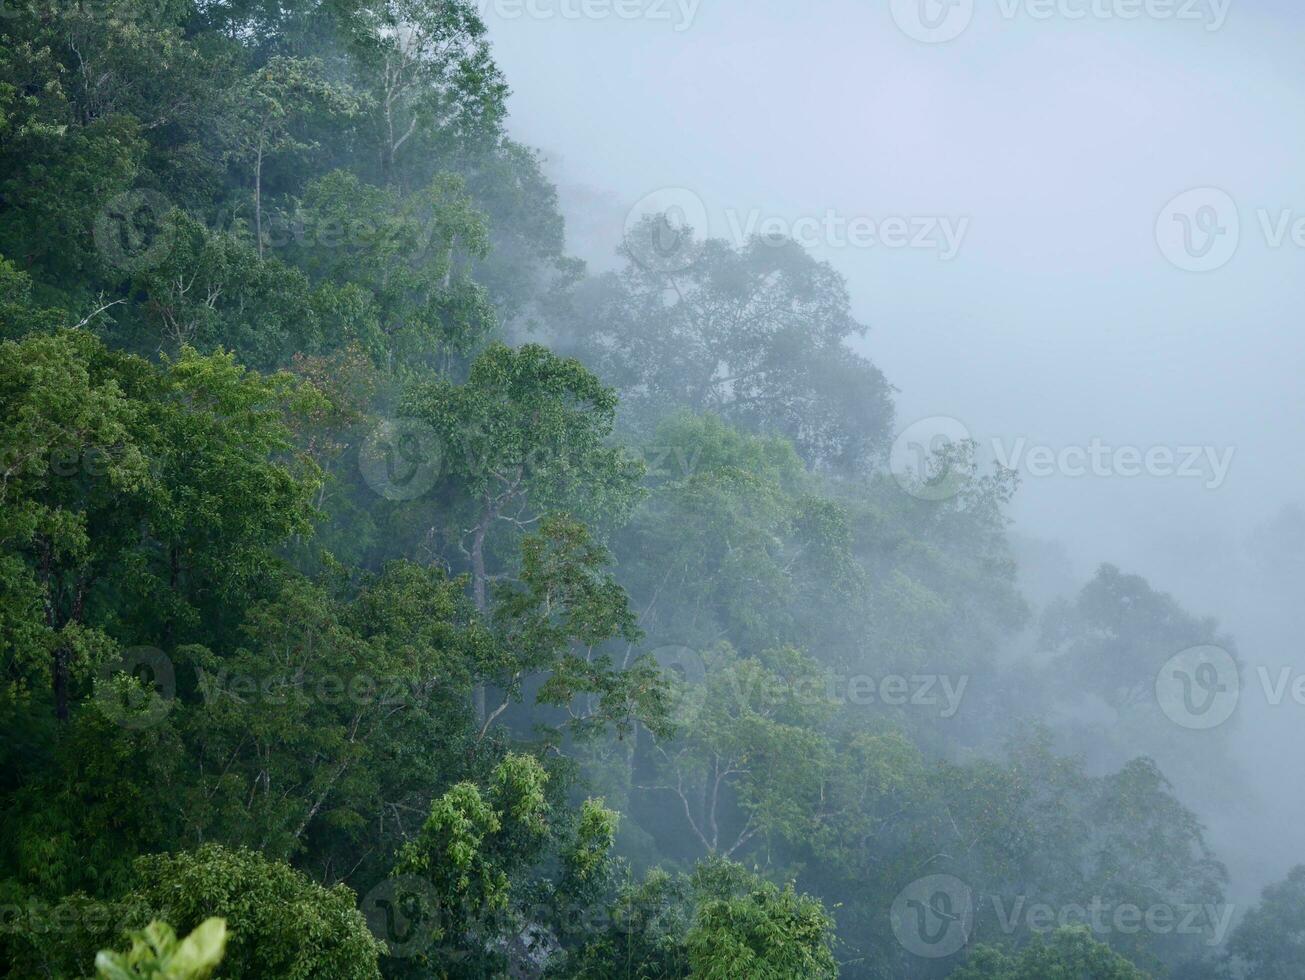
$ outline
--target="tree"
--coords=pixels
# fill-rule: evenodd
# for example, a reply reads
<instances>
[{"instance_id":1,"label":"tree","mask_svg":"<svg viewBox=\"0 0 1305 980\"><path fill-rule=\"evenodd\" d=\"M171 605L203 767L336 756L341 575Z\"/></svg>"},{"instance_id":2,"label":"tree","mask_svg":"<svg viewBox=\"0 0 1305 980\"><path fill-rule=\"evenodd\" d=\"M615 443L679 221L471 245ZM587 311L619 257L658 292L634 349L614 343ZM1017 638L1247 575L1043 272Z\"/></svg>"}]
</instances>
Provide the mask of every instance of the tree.
<instances>
[{"instance_id":1,"label":"tree","mask_svg":"<svg viewBox=\"0 0 1305 980\"><path fill-rule=\"evenodd\" d=\"M289 255L310 274L318 289L314 301L327 333L337 344L358 343L385 371L411 378L424 367L450 370L455 358L469 355L488 337L498 322L485 290L466 274L465 263L486 254L489 239L484 217L474 206L460 177L439 173L421 188L403 195L389 187L367 185L351 172L334 171L309 184L299 205L281 220Z\"/></svg>"},{"instance_id":2,"label":"tree","mask_svg":"<svg viewBox=\"0 0 1305 980\"><path fill-rule=\"evenodd\" d=\"M314 352L319 346L321 327L307 279L300 271L274 259L263 260L257 250L234 232L207 230L196 218L178 209L163 215L159 234L168 242L167 254L134 275L133 284L143 299L138 321L125 317L113 332L119 343L130 344L148 356L162 351L174 356L188 346L205 352L240 350L243 364L261 370L274 370L286 364L292 351Z\"/></svg>"},{"instance_id":3,"label":"tree","mask_svg":"<svg viewBox=\"0 0 1305 980\"><path fill-rule=\"evenodd\" d=\"M1263 891L1259 904L1248 911L1228 942L1227 952L1239 971L1236 975L1247 980L1286 980L1298 974L1305 950L1305 866L1295 866L1283 881L1267 886Z\"/></svg>"},{"instance_id":4,"label":"tree","mask_svg":"<svg viewBox=\"0 0 1305 980\"><path fill-rule=\"evenodd\" d=\"M1016 954L998 948L982 946L975 949L961 968L951 974L949 980L1058 980L1147 980L1148 975L1105 945L1094 940L1086 928L1057 929L1046 941L1039 940Z\"/></svg>"},{"instance_id":5,"label":"tree","mask_svg":"<svg viewBox=\"0 0 1305 980\"><path fill-rule=\"evenodd\" d=\"M536 704L554 706L565 711L567 732L581 737L601 735L610 725L621 738L630 733L636 720L655 730L665 731L666 698L662 675L651 658L627 659L619 669L603 647L613 641L632 647L641 637L625 593L606 569L610 560L606 550L594 541L585 525L565 516L547 515L540 523L538 532L522 538L522 559L517 581L503 586L497 597L493 620L503 656L490 678L504 694L501 704L485 717L480 735L521 695L523 684L533 675L545 677L535 693Z\"/></svg>"},{"instance_id":6,"label":"tree","mask_svg":"<svg viewBox=\"0 0 1305 980\"><path fill-rule=\"evenodd\" d=\"M1244 669L1233 638L1219 630L1216 620L1187 612L1173 597L1154 588L1143 578L1105 564L1072 600L1053 603L1041 617L1041 651L1052 655L1042 671L1029 679L1044 688L1044 697L1064 707L1066 733L1105 765L1114 766L1141 752L1155 759L1188 798L1222 806L1244 794L1243 775L1231 757L1230 734L1235 728L1237 714L1220 714L1222 707L1235 701ZM1211 719L1213 727L1192 729L1189 720Z\"/></svg>"},{"instance_id":7,"label":"tree","mask_svg":"<svg viewBox=\"0 0 1305 980\"><path fill-rule=\"evenodd\" d=\"M311 976L341 980L368 980L379 977L378 956L383 948L370 932L352 891L342 884L327 890L285 864L268 860L249 850L231 850L209 844L195 851L144 857L137 862L139 883L124 901L127 906L150 910L153 917L177 923L180 930L196 929L211 914L226 919L230 932L222 969L234 976Z\"/></svg>"},{"instance_id":8,"label":"tree","mask_svg":"<svg viewBox=\"0 0 1305 980\"><path fill-rule=\"evenodd\" d=\"M322 64L318 60L277 56L244 80L244 87L237 97L244 116L241 143L245 155L252 159L256 251L260 259L264 256L263 209L263 175L265 158L275 153L310 150L313 146L293 137L295 118L313 113L348 115L357 111L356 101L348 91L325 80Z\"/></svg>"},{"instance_id":9,"label":"tree","mask_svg":"<svg viewBox=\"0 0 1305 980\"><path fill-rule=\"evenodd\" d=\"M362 8L360 21L366 28L355 35L354 43L359 69L359 86L371 97L375 143L384 180L402 185L424 157L451 140L477 145L497 139L505 111L506 85L490 55L485 26L474 4L463 0L375 0Z\"/></svg>"},{"instance_id":10,"label":"tree","mask_svg":"<svg viewBox=\"0 0 1305 980\"><path fill-rule=\"evenodd\" d=\"M782 889L769 882L748 883L745 893L734 884L735 893L724 897L712 897L698 906L696 918L687 938L692 979L721 980L743 976L767 980L831 980L839 974L832 952L832 921L818 900L796 893L791 884ZM735 869L709 865L706 874L739 879Z\"/></svg>"},{"instance_id":11,"label":"tree","mask_svg":"<svg viewBox=\"0 0 1305 980\"><path fill-rule=\"evenodd\" d=\"M823 674L811 659L791 648L769 651L756 657L740 657L726 645L703 655L703 676L681 684L680 703L689 719L673 739L660 739L652 746L654 778L642 788L672 795L703 855L731 858L755 839L799 839L807 829L829 750L819 726L828 711Z\"/></svg>"},{"instance_id":12,"label":"tree","mask_svg":"<svg viewBox=\"0 0 1305 980\"><path fill-rule=\"evenodd\" d=\"M56 309L43 309L35 305L32 298L32 279L12 262L0 255L0 340L16 340L29 333L53 332L68 322L68 314Z\"/></svg>"},{"instance_id":13,"label":"tree","mask_svg":"<svg viewBox=\"0 0 1305 980\"><path fill-rule=\"evenodd\" d=\"M91 334L67 331L0 344L0 386L5 392L2 439L10 450L0 513L0 539L6 547L5 568L15 592L3 620L18 633L5 658L11 680L31 685L33 666L48 657L55 715L66 720L74 693L112 653L113 641L125 637L130 645L173 646L207 614L210 628L229 614L232 601L277 571L274 544L309 529L316 467L294 454L286 418L316 398L286 375L263 378L239 367L230 356L201 357L190 351L161 370L138 358L112 353Z\"/></svg>"},{"instance_id":14,"label":"tree","mask_svg":"<svg viewBox=\"0 0 1305 980\"><path fill-rule=\"evenodd\" d=\"M1042 646L1056 652L1069 687L1095 694L1112 707L1123 709L1153 702L1157 672L1166 661L1188 647L1214 644L1235 653L1231 639L1219 633L1214 619L1200 619L1183 610L1171 596L1154 590L1141 576L1124 574L1116 566L1105 564L1072 602L1059 604L1048 611L1042 624Z\"/></svg>"},{"instance_id":15,"label":"tree","mask_svg":"<svg viewBox=\"0 0 1305 980\"><path fill-rule=\"evenodd\" d=\"M400 414L428 424L439 439L444 476L456 486L458 546L470 562L473 598L478 610L489 610L491 573L487 553L492 531L502 528L519 531L541 521L547 512L567 512L605 524L620 523L638 498L639 463L620 449L607 445L614 422L616 396L576 361L559 358L541 346L529 345L515 350L495 343L477 358L464 385L438 380L413 385L400 404ZM486 718L482 691L478 695L478 718Z\"/></svg>"},{"instance_id":16,"label":"tree","mask_svg":"<svg viewBox=\"0 0 1305 980\"><path fill-rule=\"evenodd\" d=\"M110 366L115 359L90 335L69 332L0 344L0 391L4 393L0 438L7 452L0 494L0 543L4 544L3 574L9 594L0 617L5 637L7 683L29 690L43 667L49 680L55 717L68 718L74 679L94 670L113 648L107 635L87 623L91 589L130 546L130 506L141 499L148 480L146 457L137 435L142 408L125 395ZM88 473L87 459L95 461L97 474Z\"/></svg>"},{"instance_id":17,"label":"tree","mask_svg":"<svg viewBox=\"0 0 1305 980\"><path fill-rule=\"evenodd\" d=\"M851 316L845 282L830 266L817 262L793 241L753 238L737 250L724 241L694 242L688 230L666 227L666 217L650 217L633 230L621 249L625 270L588 285L557 311L559 337L575 337L575 353L624 395L626 418L637 431L648 432L660 417L675 409L716 413L747 430L787 437L810 467L865 473L886 445L892 421L891 389L877 368L847 345L867 330ZM647 260L668 233L675 236L674 263Z\"/></svg>"},{"instance_id":18,"label":"tree","mask_svg":"<svg viewBox=\"0 0 1305 980\"><path fill-rule=\"evenodd\" d=\"M641 446L649 465L647 497L615 540L626 583L654 646L706 647L723 638L747 653L777 645L799 644L828 650L832 647L830 625L856 615L865 585L851 555L851 532L844 507L820 493L823 487L808 477L790 443L781 438L750 435L712 415L696 416L683 411L664 420Z\"/></svg>"},{"instance_id":19,"label":"tree","mask_svg":"<svg viewBox=\"0 0 1305 980\"><path fill-rule=\"evenodd\" d=\"M132 936L132 949L125 955L104 950L96 955L97 972L105 980L131 980L138 977L153 978L160 980L206 980L220 964L225 952L227 936L224 919L213 917L204 921L182 940L178 940L173 929L164 922L154 921Z\"/></svg>"},{"instance_id":20,"label":"tree","mask_svg":"<svg viewBox=\"0 0 1305 980\"><path fill-rule=\"evenodd\" d=\"M98 951L97 965L109 965L108 977L156 976L189 980L193 968L197 979L205 977L225 939L220 968L226 976L311 976L337 980L379 980L378 957L384 947L372 936L352 890L342 884L327 889L284 863L270 860L252 851L207 844L196 850L138 856L127 888L97 899L78 893L46 906L42 916L24 918L0 939L15 976L79 976ZM126 939L131 948L124 954L111 952ZM170 923L188 937L177 943ZM50 920L64 924L62 929L50 930ZM214 920L226 923L220 931Z\"/></svg>"},{"instance_id":21,"label":"tree","mask_svg":"<svg viewBox=\"0 0 1305 980\"><path fill-rule=\"evenodd\" d=\"M755 977L770 980L800 980L837 977L839 971L833 955L832 921L818 899L796 892L791 884L780 887L729 861L717 858L699 863L691 875L671 875L661 870L651 871L641 883L625 885L613 899L611 915L604 926L551 965L547 976L575 980L598 980L618 976L697 980L723 980L735 977Z\"/></svg>"},{"instance_id":22,"label":"tree","mask_svg":"<svg viewBox=\"0 0 1305 980\"><path fill-rule=\"evenodd\" d=\"M462 582L435 570L400 562L352 581L343 569L328 565L321 584L290 578L275 598L251 607L237 649L212 650L194 645L179 652L179 669L192 668L198 677L197 703L179 712L179 723L198 774L188 779L178 808L188 840L243 843L279 858L301 857L325 879L375 880L437 788L468 773L467 746L474 732L467 708L469 690L495 656L493 638L475 619Z\"/></svg>"},{"instance_id":23,"label":"tree","mask_svg":"<svg viewBox=\"0 0 1305 980\"><path fill-rule=\"evenodd\" d=\"M0 246L46 289L76 305L80 298L106 291L123 300L122 285L139 256L134 249L173 203L206 215L220 209L229 160L237 156L238 113L233 96L241 87L244 59L231 38L192 31L197 6L190 0L107 0L93 4L36 2L10 6L5 19L6 55L0 62L0 91L11 78L16 82L12 116L14 136L0 147L6 208L0 218Z\"/></svg>"},{"instance_id":24,"label":"tree","mask_svg":"<svg viewBox=\"0 0 1305 980\"><path fill-rule=\"evenodd\" d=\"M1108 919L1120 909L1159 910L1188 921L1184 930L1150 931L1113 930L1100 938L1118 953L1159 973L1204 953L1221 932L1227 872L1211 852L1198 818L1177 799L1152 762L1138 759L1118 772L1099 777L1087 773L1082 761L1055 756L1044 732L1012 742L1003 759L952 764L930 761L914 744L888 731L868 738L853 731L824 770L828 773L804 856L805 880L839 908L840 937L853 951L851 958L866 957L870 977L908 976L920 963L895 940L884 912L909 883L930 875L948 875L968 888L973 918L969 936L1023 944L1034 937L1031 907L1076 911L1069 924L1086 921L1095 902Z\"/></svg>"},{"instance_id":25,"label":"tree","mask_svg":"<svg viewBox=\"0 0 1305 980\"><path fill-rule=\"evenodd\" d=\"M445 977L479 977L504 970L519 952L512 944L529 929L564 931L575 928L574 918L584 907L572 903L592 893L594 885L604 883L607 852L614 838L616 815L592 799L580 806L580 818L570 836L554 825L555 811L546 794L550 774L531 756L509 753L497 764L484 787L468 781L455 785L434 802L421 830L401 849L393 873L400 879L414 876L429 885L412 889L415 905L407 914L425 938L406 951L416 965ZM551 854L563 866L557 887L541 892L526 885L525 871ZM543 922L537 916L549 909Z\"/></svg>"}]
</instances>

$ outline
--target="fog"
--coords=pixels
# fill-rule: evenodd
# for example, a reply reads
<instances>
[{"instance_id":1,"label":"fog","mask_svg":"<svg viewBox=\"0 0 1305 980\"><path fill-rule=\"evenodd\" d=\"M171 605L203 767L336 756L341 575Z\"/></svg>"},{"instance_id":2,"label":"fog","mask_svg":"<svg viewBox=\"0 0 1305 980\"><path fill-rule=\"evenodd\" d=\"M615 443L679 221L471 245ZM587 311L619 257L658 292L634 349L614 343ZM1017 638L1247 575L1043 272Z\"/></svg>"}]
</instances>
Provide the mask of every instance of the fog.
<instances>
[{"instance_id":1,"label":"fog","mask_svg":"<svg viewBox=\"0 0 1305 980\"><path fill-rule=\"evenodd\" d=\"M1233 1L1226 10L1198 2L1171 19L1064 15L1078 11L1131 11L1129 4L1014 5L978 0L967 29L946 43L921 43L900 29L888 2L715 0L686 15L647 4L641 17L567 16L565 4L484 6L495 50L514 86L512 132L544 152L568 221L568 247L598 270L610 268L630 210L645 200L702 202L708 234L738 242L740 229L796 229L815 253L847 276L857 317L871 329L860 346L898 389L898 427L938 415L958 419L984 448L1053 447L1207 447L1232 460L1223 479L1174 471L1074 475L1025 463L1013 511L1017 536L1064 545L1065 568L1023 569L1027 592L1035 599L1053 582L1073 590L1105 560L1143 576L1236 636L1255 695L1241 703L1236 740L1254 792L1234 813L1202 813L1233 873L1232 894L1243 900L1305 854L1300 765L1292 751L1305 731L1305 709L1289 699L1273 707L1261 695L1255 669L1305 665L1297 607L1303 580L1260 577L1247 547L1254 529L1303 496L1305 330L1300 326L1305 248L1278 232L1305 217L1305 130L1295 123L1305 97L1300 61L1305 15L1288 0ZM1190 272L1171 263L1158 243L1157 223L1170 200L1194 188L1220 188L1235 200L1241 235L1232 258L1215 270ZM965 229L958 251L849 242L852 218L940 218Z\"/></svg>"},{"instance_id":2,"label":"fog","mask_svg":"<svg viewBox=\"0 0 1305 980\"><path fill-rule=\"evenodd\" d=\"M1305 936L1305 623L1305 329L1304 10L1289 0L0 0L0 975L351 980L1045 980L1296 980Z\"/></svg>"}]
</instances>

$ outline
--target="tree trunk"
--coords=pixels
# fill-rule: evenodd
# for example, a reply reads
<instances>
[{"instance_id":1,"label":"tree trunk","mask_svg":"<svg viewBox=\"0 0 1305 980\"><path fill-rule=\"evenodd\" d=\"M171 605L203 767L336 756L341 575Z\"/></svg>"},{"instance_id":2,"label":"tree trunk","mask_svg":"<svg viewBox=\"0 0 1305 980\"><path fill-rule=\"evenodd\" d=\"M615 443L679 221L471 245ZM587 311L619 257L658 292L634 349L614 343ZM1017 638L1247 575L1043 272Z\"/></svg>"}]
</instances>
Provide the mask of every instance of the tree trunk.
<instances>
[{"instance_id":1,"label":"tree trunk","mask_svg":"<svg viewBox=\"0 0 1305 980\"><path fill-rule=\"evenodd\" d=\"M261 171L264 152L264 139L260 133L260 137L255 166L255 216L257 247L260 261L263 257L264 251L261 216Z\"/></svg>"},{"instance_id":2,"label":"tree trunk","mask_svg":"<svg viewBox=\"0 0 1305 980\"><path fill-rule=\"evenodd\" d=\"M487 576L484 555L484 545L489 523L492 519L488 510L475 529L471 549L473 584L473 598L477 611L483 615L487 609ZM477 726L484 726L486 715L486 692L484 684L476 684L473 690L473 700Z\"/></svg>"},{"instance_id":3,"label":"tree trunk","mask_svg":"<svg viewBox=\"0 0 1305 980\"><path fill-rule=\"evenodd\" d=\"M68 652L67 647L61 643L55 651L52 666L52 682L55 705L55 715L58 722L66 722L69 717L69 685Z\"/></svg>"}]
</instances>

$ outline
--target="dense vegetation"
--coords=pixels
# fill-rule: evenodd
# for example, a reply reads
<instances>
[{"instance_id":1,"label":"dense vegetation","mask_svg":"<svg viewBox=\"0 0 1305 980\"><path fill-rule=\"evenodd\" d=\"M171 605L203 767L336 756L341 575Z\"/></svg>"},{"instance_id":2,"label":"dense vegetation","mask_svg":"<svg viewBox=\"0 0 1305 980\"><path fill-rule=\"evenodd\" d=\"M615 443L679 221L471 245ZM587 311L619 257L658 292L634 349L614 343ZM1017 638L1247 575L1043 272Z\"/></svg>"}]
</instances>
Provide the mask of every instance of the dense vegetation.
<instances>
[{"instance_id":1,"label":"dense vegetation","mask_svg":"<svg viewBox=\"0 0 1305 980\"><path fill-rule=\"evenodd\" d=\"M1176 729L1155 703L1155 673L1184 648L1233 642L1141 579L1111 568L1037 617L1020 593L1005 520L1014 474L981 472L965 445L938 457L957 493L908 493L884 465L895 425L891 385L846 342L863 334L840 276L789 241L703 242L655 217L630 232L620 272L594 277L565 253L562 218L538 157L504 131L508 90L469 0L34 0L5 4L0 25L0 854L0 966L12 977L89 975L123 976L701 978L1282 978L1299 975L1305 872L1298 868L1230 931L1223 868L1170 777L1223 751L1222 734ZM1005 656L1035 635L1036 657Z\"/></svg>"}]
</instances>

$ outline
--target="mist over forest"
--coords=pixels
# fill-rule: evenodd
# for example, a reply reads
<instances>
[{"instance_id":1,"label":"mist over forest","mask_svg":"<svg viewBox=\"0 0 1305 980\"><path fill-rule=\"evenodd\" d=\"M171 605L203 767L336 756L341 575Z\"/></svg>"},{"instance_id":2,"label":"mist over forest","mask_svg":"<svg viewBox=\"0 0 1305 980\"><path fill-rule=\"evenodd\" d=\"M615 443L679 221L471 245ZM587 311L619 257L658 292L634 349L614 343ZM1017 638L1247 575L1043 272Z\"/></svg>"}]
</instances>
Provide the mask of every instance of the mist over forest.
<instances>
[{"instance_id":1,"label":"mist over forest","mask_svg":"<svg viewBox=\"0 0 1305 980\"><path fill-rule=\"evenodd\" d=\"M1297 980L1305 976L1305 797L1295 751L1305 730L1305 493L1302 484L1305 257L1300 9L1283 0L106 0L0 0L0 977L550 980Z\"/></svg>"}]
</instances>

